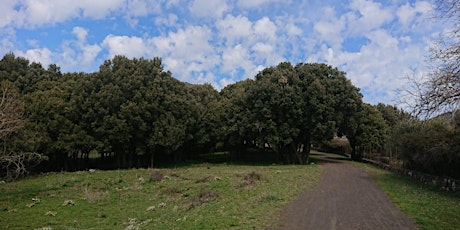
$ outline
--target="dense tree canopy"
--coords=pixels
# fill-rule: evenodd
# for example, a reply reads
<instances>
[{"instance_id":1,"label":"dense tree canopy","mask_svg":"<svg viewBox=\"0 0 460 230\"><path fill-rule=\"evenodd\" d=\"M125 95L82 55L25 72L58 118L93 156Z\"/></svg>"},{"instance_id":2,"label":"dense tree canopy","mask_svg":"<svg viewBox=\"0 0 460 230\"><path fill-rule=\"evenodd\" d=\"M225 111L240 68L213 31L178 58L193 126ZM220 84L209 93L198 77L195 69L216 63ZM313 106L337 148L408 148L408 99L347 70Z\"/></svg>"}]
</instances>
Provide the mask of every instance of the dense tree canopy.
<instances>
[{"instance_id":1,"label":"dense tree canopy","mask_svg":"<svg viewBox=\"0 0 460 230\"><path fill-rule=\"evenodd\" d=\"M390 144L397 147L397 135L407 135L401 130L397 131L402 121L411 120L410 116L395 107L384 105L371 106L362 102L360 92L346 77L345 73L329 65L318 63L301 63L294 66L287 61L260 71L255 77L229 85L219 92L210 85L193 85L181 82L172 77L171 73L164 70L160 59L131 59L121 56L105 61L95 73L61 73L59 66L51 65L46 69L37 63L31 63L25 59L7 53L0 62L0 78L4 98L14 98L19 106L14 107L21 118L18 125L25 128L9 133L8 141L2 141L2 148L19 153L38 153L48 158L39 170L76 170L90 167L108 168L152 167L160 163L196 159L202 155L219 151L230 152L235 159L243 159L249 151L257 151L280 161L290 163L308 163L310 149L328 143L335 135L346 136L350 142L353 157L359 159L365 151L385 148ZM2 120L0 127L5 127L9 124ZM453 131L445 137L455 135L459 131Z\"/></svg>"},{"instance_id":2,"label":"dense tree canopy","mask_svg":"<svg viewBox=\"0 0 460 230\"><path fill-rule=\"evenodd\" d=\"M300 64L293 66L289 63L281 63L277 66L266 68L257 75L254 80L247 80L229 86L223 89L221 93L227 104L226 118L230 143L234 143L239 150L244 146L251 146L263 149L269 148L278 154L280 159L290 162L307 163L311 146L331 139L341 126L347 126L343 119L355 113L357 105L361 103L361 97L358 89L352 85L343 72L324 64Z\"/></svg>"}]
</instances>

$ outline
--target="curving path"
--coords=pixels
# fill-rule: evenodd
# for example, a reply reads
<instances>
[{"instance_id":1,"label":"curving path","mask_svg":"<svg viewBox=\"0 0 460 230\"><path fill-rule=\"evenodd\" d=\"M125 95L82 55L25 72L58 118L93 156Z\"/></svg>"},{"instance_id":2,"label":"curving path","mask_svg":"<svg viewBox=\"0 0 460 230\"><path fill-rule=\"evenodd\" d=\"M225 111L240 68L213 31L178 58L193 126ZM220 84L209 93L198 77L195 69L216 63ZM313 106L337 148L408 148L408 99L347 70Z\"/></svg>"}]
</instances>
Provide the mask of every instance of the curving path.
<instances>
[{"instance_id":1,"label":"curving path","mask_svg":"<svg viewBox=\"0 0 460 230\"><path fill-rule=\"evenodd\" d=\"M417 229L413 221L405 216L389 199L385 193L374 183L371 177L365 170L354 165L345 160L332 157L332 155L324 154L316 154L315 157L321 161L324 161L325 173L318 186L314 189L303 193L295 200L290 203L281 215L281 221L282 225L279 229L315 229L327 230L368 229L372 230L385 229Z\"/></svg>"}]
</instances>

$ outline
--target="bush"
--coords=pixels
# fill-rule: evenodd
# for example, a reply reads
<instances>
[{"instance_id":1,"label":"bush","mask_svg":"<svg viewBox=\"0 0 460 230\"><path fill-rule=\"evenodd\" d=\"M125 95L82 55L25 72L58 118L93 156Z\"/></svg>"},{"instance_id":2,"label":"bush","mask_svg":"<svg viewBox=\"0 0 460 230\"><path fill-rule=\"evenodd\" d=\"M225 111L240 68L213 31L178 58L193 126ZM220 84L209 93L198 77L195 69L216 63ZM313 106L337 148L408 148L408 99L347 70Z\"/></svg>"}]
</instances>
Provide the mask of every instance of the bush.
<instances>
[{"instance_id":1,"label":"bush","mask_svg":"<svg viewBox=\"0 0 460 230\"><path fill-rule=\"evenodd\" d=\"M404 162L404 167L410 169L432 174L457 178L460 178L460 163L459 132L460 116L458 115L453 118L447 119L441 117L422 122L423 121L412 121L401 124L394 133L397 137L393 137L400 152L400 156Z\"/></svg>"}]
</instances>

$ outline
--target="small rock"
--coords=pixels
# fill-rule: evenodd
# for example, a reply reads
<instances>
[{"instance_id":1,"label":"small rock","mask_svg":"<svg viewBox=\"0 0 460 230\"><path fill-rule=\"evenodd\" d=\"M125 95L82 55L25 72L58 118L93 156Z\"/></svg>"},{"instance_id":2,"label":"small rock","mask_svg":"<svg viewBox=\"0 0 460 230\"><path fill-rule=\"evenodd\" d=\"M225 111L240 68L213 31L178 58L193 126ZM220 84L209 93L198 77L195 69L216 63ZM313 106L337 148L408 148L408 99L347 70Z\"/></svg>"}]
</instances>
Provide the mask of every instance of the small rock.
<instances>
[{"instance_id":1,"label":"small rock","mask_svg":"<svg viewBox=\"0 0 460 230\"><path fill-rule=\"evenodd\" d=\"M74 206L77 204L72 200L65 200L63 204L63 206Z\"/></svg>"},{"instance_id":2,"label":"small rock","mask_svg":"<svg viewBox=\"0 0 460 230\"><path fill-rule=\"evenodd\" d=\"M145 181L143 177L139 177L138 180L138 182L142 184L142 183L146 182Z\"/></svg>"},{"instance_id":3,"label":"small rock","mask_svg":"<svg viewBox=\"0 0 460 230\"><path fill-rule=\"evenodd\" d=\"M30 208L34 206L35 206L36 203L32 203L25 205L29 208Z\"/></svg>"},{"instance_id":4,"label":"small rock","mask_svg":"<svg viewBox=\"0 0 460 230\"><path fill-rule=\"evenodd\" d=\"M53 217L57 215L57 212L49 211L44 214L47 216L53 216Z\"/></svg>"},{"instance_id":5,"label":"small rock","mask_svg":"<svg viewBox=\"0 0 460 230\"><path fill-rule=\"evenodd\" d=\"M156 207L155 206L151 206L147 208L146 211L147 212L151 212L156 210Z\"/></svg>"}]
</instances>

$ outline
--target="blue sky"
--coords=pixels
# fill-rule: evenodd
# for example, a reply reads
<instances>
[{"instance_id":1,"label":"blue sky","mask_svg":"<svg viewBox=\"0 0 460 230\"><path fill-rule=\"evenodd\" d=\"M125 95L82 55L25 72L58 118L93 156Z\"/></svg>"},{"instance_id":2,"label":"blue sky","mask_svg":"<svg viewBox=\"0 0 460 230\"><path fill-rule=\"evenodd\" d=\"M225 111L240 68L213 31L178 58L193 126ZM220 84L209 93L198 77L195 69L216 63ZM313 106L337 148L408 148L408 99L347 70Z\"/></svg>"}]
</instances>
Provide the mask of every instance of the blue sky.
<instances>
[{"instance_id":1,"label":"blue sky","mask_svg":"<svg viewBox=\"0 0 460 230\"><path fill-rule=\"evenodd\" d=\"M0 11L0 56L11 52L47 66L55 62L63 72L94 72L106 60L118 54L129 57L146 58L161 57L166 70L172 71L174 78L191 83L210 83L217 89L247 78L253 78L261 69L286 61L296 64L300 62L324 62L345 71L354 84L361 89L366 102L374 104L381 102L395 105L399 95L396 91L405 85L404 77L409 74L423 75L427 68L426 60L429 48L448 27L433 19L432 1L389 0L385 1L369 0L226 0L49 0L2 0Z\"/></svg>"}]
</instances>

